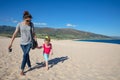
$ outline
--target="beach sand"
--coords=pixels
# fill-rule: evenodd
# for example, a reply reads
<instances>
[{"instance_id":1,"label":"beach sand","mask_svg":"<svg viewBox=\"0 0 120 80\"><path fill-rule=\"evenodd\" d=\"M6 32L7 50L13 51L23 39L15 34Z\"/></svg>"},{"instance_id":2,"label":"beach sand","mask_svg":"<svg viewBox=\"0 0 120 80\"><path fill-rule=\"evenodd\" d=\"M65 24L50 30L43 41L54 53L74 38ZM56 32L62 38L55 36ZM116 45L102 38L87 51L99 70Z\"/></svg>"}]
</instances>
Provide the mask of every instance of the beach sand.
<instances>
[{"instance_id":1,"label":"beach sand","mask_svg":"<svg viewBox=\"0 0 120 80\"><path fill-rule=\"evenodd\" d=\"M22 58L22 51L20 47L20 39L18 38L16 38L13 44L13 48L12 46L13 51L10 53L9 53L7 48L9 44L10 40L10 38L6 38L0 37L0 80L120 80L120 45L116 44L101 43L85 42L81 42L69 40L52 40L53 47L53 51L54 55L50 56L49 67L51 68L47 71L45 68L42 62L44 61L42 54L42 49L38 49L32 50L30 52L30 58L33 70L29 71L27 65L25 69L26 73L26 76L21 76L20 73L21 70L20 69ZM39 46L40 45L42 45L43 41L43 39L38 39Z\"/></svg>"}]
</instances>

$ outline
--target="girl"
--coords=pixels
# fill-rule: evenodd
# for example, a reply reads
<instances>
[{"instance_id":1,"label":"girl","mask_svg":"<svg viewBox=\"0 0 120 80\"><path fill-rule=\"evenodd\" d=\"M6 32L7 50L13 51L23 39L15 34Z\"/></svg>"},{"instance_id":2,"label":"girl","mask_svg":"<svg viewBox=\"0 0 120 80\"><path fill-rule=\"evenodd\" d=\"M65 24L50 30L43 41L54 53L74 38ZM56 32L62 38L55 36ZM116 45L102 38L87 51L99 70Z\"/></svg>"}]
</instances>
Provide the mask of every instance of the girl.
<instances>
[{"instance_id":1,"label":"girl","mask_svg":"<svg viewBox=\"0 0 120 80\"><path fill-rule=\"evenodd\" d=\"M50 42L50 37L48 36L46 36L44 40L44 42L43 46L38 47L38 49L43 48L43 56L45 60L46 67L47 71L49 69L48 64L49 56L50 54L53 55L52 46L52 44Z\"/></svg>"},{"instance_id":2,"label":"girl","mask_svg":"<svg viewBox=\"0 0 120 80\"><path fill-rule=\"evenodd\" d=\"M20 45L23 51L23 58L21 66L21 73L19 74L24 75L26 75L24 73L24 69L27 62L28 67L31 69L31 64L29 54L31 47L31 38L32 40L31 35L30 29L32 28L32 34L34 34L35 41L36 39L37 41L34 31L34 26L32 22L31 21L32 17L30 13L27 11L25 11L23 15L23 21L19 23L18 24L14 33L12 37L12 39L8 48L9 49L11 49L13 42L18 32L20 32L21 37L21 41Z\"/></svg>"}]
</instances>

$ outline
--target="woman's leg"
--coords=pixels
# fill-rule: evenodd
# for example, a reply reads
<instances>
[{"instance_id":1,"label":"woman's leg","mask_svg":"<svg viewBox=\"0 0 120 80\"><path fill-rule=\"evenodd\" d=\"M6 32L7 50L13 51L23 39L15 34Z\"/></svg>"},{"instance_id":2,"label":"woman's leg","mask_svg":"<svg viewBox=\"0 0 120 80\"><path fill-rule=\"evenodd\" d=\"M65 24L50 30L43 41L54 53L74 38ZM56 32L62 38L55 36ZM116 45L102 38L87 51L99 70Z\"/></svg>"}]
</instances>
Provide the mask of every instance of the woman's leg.
<instances>
[{"instance_id":1,"label":"woman's leg","mask_svg":"<svg viewBox=\"0 0 120 80\"><path fill-rule=\"evenodd\" d=\"M23 51L24 55L23 53L23 59L21 67L22 72L23 72L26 64L27 63L30 68L31 66L29 58L30 45L28 44L26 45L21 45L21 47Z\"/></svg>"},{"instance_id":2,"label":"woman's leg","mask_svg":"<svg viewBox=\"0 0 120 80\"><path fill-rule=\"evenodd\" d=\"M24 71L24 69L26 62L26 45L21 45L21 47L23 51L23 58L21 66L21 70Z\"/></svg>"},{"instance_id":3,"label":"woman's leg","mask_svg":"<svg viewBox=\"0 0 120 80\"><path fill-rule=\"evenodd\" d=\"M25 75L24 72L25 63L26 63L25 53L26 49L25 51L25 45L21 45L21 47L23 51L23 58L21 66L21 71L22 69L21 74L21 75Z\"/></svg>"},{"instance_id":4,"label":"woman's leg","mask_svg":"<svg viewBox=\"0 0 120 80\"><path fill-rule=\"evenodd\" d=\"M31 67L31 65L29 53L31 48L31 44L28 44L27 48L27 52L26 53L28 54L27 59L27 64L30 69Z\"/></svg>"}]
</instances>

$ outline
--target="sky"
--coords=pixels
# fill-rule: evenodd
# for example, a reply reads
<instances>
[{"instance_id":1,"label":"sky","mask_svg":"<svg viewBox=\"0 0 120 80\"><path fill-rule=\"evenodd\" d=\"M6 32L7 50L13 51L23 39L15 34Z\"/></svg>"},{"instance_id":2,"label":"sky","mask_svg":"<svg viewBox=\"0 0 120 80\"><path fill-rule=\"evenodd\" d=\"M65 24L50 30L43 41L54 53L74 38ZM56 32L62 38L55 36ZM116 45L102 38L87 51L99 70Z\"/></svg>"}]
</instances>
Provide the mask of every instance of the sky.
<instances>
[{"instance_id":1,"label":"sky","mask_svg":"<svg viewBox=\"0 0 120 80\"><path fill-rule=\"evenodd\" d=\"M120 0L0 0L0 25L5 25L16 26L17 24L18 23L22 21L23 12L26 11L26 10L30 12L30 13L33 17L32 21L36 27L41 27L60 28L71 28L83 31L91 32L93 33L105 35L110 36L120 36Z\"/></svg>"}]
</instances>

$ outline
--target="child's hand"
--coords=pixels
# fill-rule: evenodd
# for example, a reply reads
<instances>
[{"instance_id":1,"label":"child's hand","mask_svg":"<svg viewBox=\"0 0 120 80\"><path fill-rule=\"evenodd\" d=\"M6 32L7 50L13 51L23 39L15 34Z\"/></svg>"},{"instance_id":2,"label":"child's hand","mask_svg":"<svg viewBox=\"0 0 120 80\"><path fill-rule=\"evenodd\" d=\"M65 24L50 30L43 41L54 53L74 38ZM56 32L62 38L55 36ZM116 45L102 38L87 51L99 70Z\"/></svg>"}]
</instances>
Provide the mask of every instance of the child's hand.
<instances>
[{"instance_id":1,"label":"child's hand","mask_svg":"<svg viewBox=\"0 0 120 80\"><path fill-rule=\"evenodd\" d=\"M53 52L49 53L52 55L53 55Z\"/></svg>"}]
</instances>

